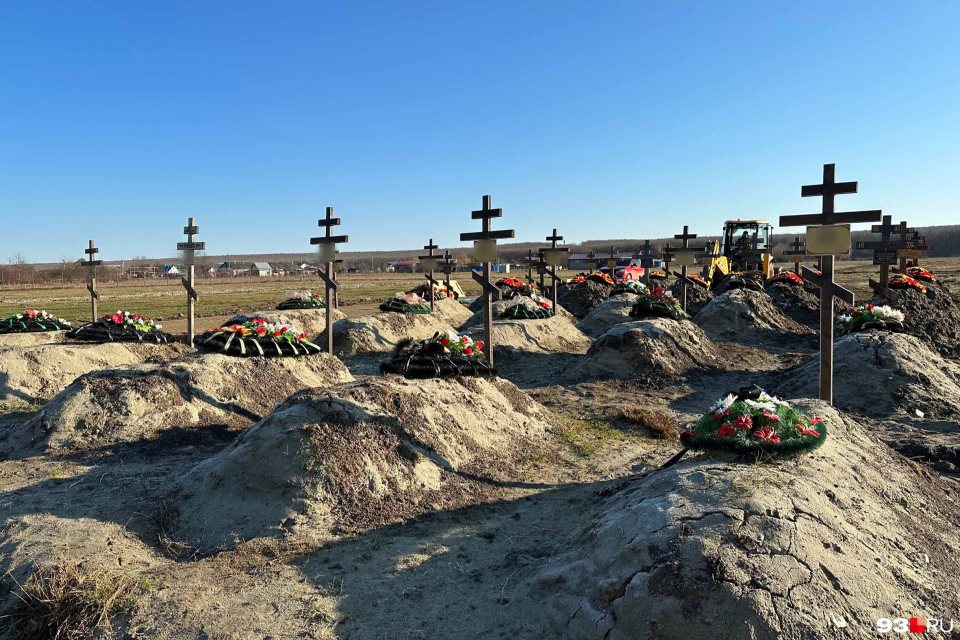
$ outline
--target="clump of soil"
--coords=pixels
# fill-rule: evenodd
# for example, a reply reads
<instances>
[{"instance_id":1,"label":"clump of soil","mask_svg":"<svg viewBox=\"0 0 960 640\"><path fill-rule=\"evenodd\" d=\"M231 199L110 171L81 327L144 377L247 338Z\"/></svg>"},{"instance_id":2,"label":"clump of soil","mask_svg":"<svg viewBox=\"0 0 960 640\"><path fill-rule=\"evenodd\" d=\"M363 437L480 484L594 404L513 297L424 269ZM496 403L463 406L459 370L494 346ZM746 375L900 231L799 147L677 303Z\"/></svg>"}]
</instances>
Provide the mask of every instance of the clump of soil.
<instances>
[{"instance_id":1,"label":"clump of soil","mask_svg":"<svg viewBox=\"0 0 960 640\"><path fill-rule=\"evenodd\" d=\"M584 334L592 338L597 338L616 325L621 323L634 321L629 314L634 305L639 298L637 294L623 293L609 298L588 313L577 325Z\"/></svg>"},{"instance_id":2,"label":"clump of soil","mask_svg":"<svg viewBox=\"0 0 960 640\"><path fill-rule=\"evenodd\" d=\"M343 385L325 391L311 390L296 393L266 418L250 428L221 453L187 472L170 502L180 504L175 534L204 553L234 545L237 540L286 534L322 541L340 533L385 525L440 509L450 510L486 499L496 482L523 479L520 462L542 448L552 419L550 413L507 381L471 378L409 381L392 375Z\"/></svg>"},{"instance_id":3,"label":"clump of soil","mask_svg":"<svg viewBox=\"0 0 960 640\"><path fill-rule=\"evenodd\" d=\"M3 344L10 344L9 338L16 337L23 346L0 347L0 402L10 408L29 407L50 399L83 374L102 369L135 365L154 358L164 359L175 357L188 351L186 345L177 344L153 345L130 343L94 344L47 342L29 344L27 335L14 336L4 336ZM29 334L31 338L42 334Z\"/></svg>"},{"instance_id":4,"label":"clump of soil","mask_svg":"<svg viewBox=\"0 0 960 640\"><path fill-rule=\"evenodd\" d=\"M879 297L872 300L873 304L888 304L902 310L906 313L905 327L907 332L922 338L942 355L954 358L960 357L960 300L950 292L948 288L940 284L925 283L929 292L925 295L913 289L896 290L896 299L891 301Z\"/></svg>"},{"instance_id":5,"label":"clump of soil","mask_svg":"<svg viewBox=\"0 0 960 640\"><path fill-rule=\"evenodd\" d=\"M731 290L717 296L694 317L694 321L712 340L725 341L737 341L743 343L762 343L790 341L796 341L798 336L813 336L813 331L787 316L775 306L771 297L762 291L741 288Z\"/></svg>"},{"instance_id":6,"label":"clump of soil","mask_svg":"<svg viewBox=\"0 0 960 640\"><path fill-rule=\"evenodd\" d=\"M679 321L663 318L656 318L648 320L636 321L616 325L596 340L576 369L584 377L629 377L654 374L678 375L694 369L717 367L720 363L721 351L699 327L690 321Z\"/></svg>"},{"instance_id":7,"label":"clump of soil","mask_svg":"<svg viewBox=\"0 0 960 640\"><path fill-rule=\"evenodd\" d=\"M687 302L687 312L691 317L695 315L714 298L714 294L707 289L699 286L688 283L686 288ZM668 289L672 294L675 299L680 300L681 292L679 282L675 281Z\"/></svg>"},{"instance_id":8,"label":"clump of soil","mask_svg":"<svg viewBox=\"0 0 960 640\"><path fill-rule=\"evenodd\" d=\"M30 420L6 433L3 448L17 456L37 450L77 451L122 442L134 442L154 439L165 430L215 425L237 428L252 424L295 391L307 387L326 387L353 379L341 361L327 354L297 359L238 358L219 354L195 354L177 361L97 371L83 375L48 403Z\"/></svg>"},{"instance_id":9,"label":"clump of soil","mask_svg":"<svg viewBox=\"0 0 960 640\"><path fill-rule=\"evenodd\" d=\"M557 296L559 305L578 318L583 319L592 310L604 302L608 297L613 287L610 285L592 281L586 281L578 284L568 284L559 288Z\"/></svg>"},{"instance_id":10,"label":"clump of soil","mask_svg":"<svg viewBox=\"0 0 960 640\"><path fill-rule=\"evenodd\" d=\"M842 409L876 417L885 417L899 411L913 414L918 408L930 417L960 417L960 365L941 357L919 338L901 333L868 331L848 335L836 341L834 347L834 404ZM815 396L818 388L819 358L814 357L795 369L782 374L780 384L777 389L778 395L786 397Z\"/></svg>"},{"instance_id":11,"label":"clump of soil","mask_svg":"<svg viewBox=\"0 0 960 640\"><path fill-rule=\"evenodd\" d=\"M813 328L819 326L819 315L820 305L818 293L809 291L803 287L780 282L775 282L766 286L765 290L778 308L789 317L800 324Z\"/></svg>"},{"instance_id":12,"label":"clump of soil","mask_svg":"<svg viewBox=\"0 0 960 640\"><path fill-rule=\"evenodd\" d=\"M594 525L549 562L528 584L543 606L544 636L584 640L675 639L727 637L734 638L799 638L819 640L870 635L879 617L891 617L890 603L896 603L896 611L957 611L960 580L951 550L960 545L958 504L940 485L917 472L911 464L866 434L861 426L823 403L805 400L797 405L825 419L831 436L816 452L765 464L750 464L733 454L715 453L694 457L626 484L607 499Z\"/></svg>"}]
</instances>

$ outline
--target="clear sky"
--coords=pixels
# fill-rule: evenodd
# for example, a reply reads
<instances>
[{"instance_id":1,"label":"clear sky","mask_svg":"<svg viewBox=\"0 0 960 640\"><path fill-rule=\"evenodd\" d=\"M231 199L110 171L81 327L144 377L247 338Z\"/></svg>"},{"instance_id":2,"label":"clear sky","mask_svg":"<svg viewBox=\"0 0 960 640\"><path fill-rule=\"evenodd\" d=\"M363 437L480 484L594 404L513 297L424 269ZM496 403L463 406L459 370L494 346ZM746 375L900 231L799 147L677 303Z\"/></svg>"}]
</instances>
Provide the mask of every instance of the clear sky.
<instances>
[{"instance_id":1,"label":"clear sky","mask_svg":"<svg viewBox=\"0 0 960 640\"><path fill-rule=\"evenodd\" d=\"M88 238L96 238L105 259L171 255L187 216L196 216L211 253L305 251L326 205L335 205L353 249L419 248L431 236L443 246L458 244L459 233L479 228L468 216L486 192L506 213L497 226L516 228L518 240L541 240L554 225L569 239L666 236L689 224L694 232L718 234L723 219L816 211L820 200L799 198L801 184L819 182L823 162L836 162L838 180L860 180L860 195L839 197L838 210L879 208L918 225L960 223L960 2L612 2L602 1L406 2L88 1L5 0L0 6L0 260L19 252L35 262L78 256Z\"/></svg>"}]
</instances>

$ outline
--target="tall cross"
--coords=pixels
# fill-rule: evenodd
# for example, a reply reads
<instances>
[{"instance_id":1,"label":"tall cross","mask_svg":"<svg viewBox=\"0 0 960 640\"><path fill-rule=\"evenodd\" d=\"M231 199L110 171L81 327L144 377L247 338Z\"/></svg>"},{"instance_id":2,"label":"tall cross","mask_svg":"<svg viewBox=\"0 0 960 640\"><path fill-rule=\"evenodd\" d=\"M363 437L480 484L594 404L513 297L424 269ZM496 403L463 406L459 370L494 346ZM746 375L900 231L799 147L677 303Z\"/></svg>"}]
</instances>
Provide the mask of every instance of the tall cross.
<instances>
[{"instance_id":1,"label":"tall cross","mask_svg":"<svg viewBox=\"0 0 960 640\"><path fill-rule=\"evenodd\" d=\"M527 278L528 282L531 286L534 284L533 269L534 268L533 261L533 253L532 249L528 249L527 264Z\"/></svg>"},{"instance_id":2,"label":"tall cross","mask_svg":"<svg viewBox=\"0 0 960 640\"><path fill-rule=\"evenodd\" d=\"M195 238L199 231L194 218L190 217L183 232L187 237L187 242L179 242L176 248L184 253L184 263L187 269L187 277L182 277L181 281L187 293L187 336L188 344L192 346L195 336L195 305L199 297L195 287L195 251L205 249L205 242L198 242Z\"/></svg>"},{"instance_id":3,"label":"tall cross","mask_svg":"<svg viewBox=\"0 0 960 640\"><path fill-rule=\"evenodd\" d=\"M684 225L682 234L675 234L674 239L681 240L681 247L676 252L677 261L681 264L681 272L677 274L679 278L680 294L680 303L683 310L686 311L687 301L687 293L688 287L691 283L688 277L688 267L696 264L695 252L706 250L706 247L690 247L689 241L698 237L697 235L689 233L689 229L688 225Z\"/></svg>"},{"instance_id":4,"label":"tall cross","mask_svg":"<svg viewBox=\"0 0 960 640\"><path fill-rule=\"evenodd\" d=\"M447 291L452 293L452 286L450 277L453 272L456 265L456 261L452 259L449 250L445 250L442 270L445 276L445 282L447 289Z\"/></svg>"},{"instance_id":5,"label":"tall cross","mask_svg":"<svg viewBox=\"0 0 960 640\"><path fill-rule=\"evenodd\" d=\"M858 182L835 183L835 164L825 164L823 170L823 184L802 186L801 197L822 197L822 209L820 214L787 215L780 218L780 227L817 225L830 228L825 230L817 229L818 241L825 240L827 245L849 243L849 227L844 230L834 226L847 223L875 222L881 220L882 212L878 210L837 213L835 209L835 195L857 193ZM813 270L803 266L802 275L820 287L820 366L819 395L820 399L832 404L833 392L833 377L834 297L838 298L853 306L855 302L854 293L834 283L834 254L822 253L811 242L811 226L807 231L807 248L821 257L821 274L817 275Z\"/></svg>"},{"instance_id":6,"label":"tall cross","mask_svg":"<svg viewBox=\"0 0 960 640\"><path fill-rule=\"evenodd\" d=\"M88 267L88 280L87 289L91 296L91 302L92 322L96 322L99 318L98 309L98 303L100 296L96 289L96 267L103 263L103 261L95 258L100 249L96 248L94 240L89 240L88 248L83 251L89 257L85 260L81 260L81 265Z\"/></svg>"},{"instance_id":7,"label":"tall cross","mask_svg":"<svg viewBox=\"0 0 960 640\"><path fill-rule=\"evenodd\" d=\"M461 233L460 240L467 241L482 242L484 254L482 277L473 271L472 276L483 287L485 302L484 306L485 316L485 340L484 349L490 366L494 365L494 353L492 340L493 328L493 297L501 298L501 293L491 280L492 262L496 257L496 239L514 238L515 234L514 230L504 230L492 231L491 226L492 219L502 217L502 209L494 209L491 205L492 199L490 195L483 195L482 200L482 208L471 212L471 219L482 221L482 231Z\"/></svg>"},{"instance_id":8,"label":"tall cross","mask_svg":"<svg viewBox=\"0 0 960 640\"><path fill-rule=\"evenodd\" d=\"M897 263L899 249L907 248L907 241L897 241L892 239L893 233L899 233L900 229L906 226L903 222L896 226L891 223L892 215L883 215L881 225L872 225L871 232L881 234L881 240L869 242L865 241L857 242L856 249L873 249L873 264L880 266L880 278L879 282L869 279L869 286L877 293L889 299L895 299L895 294L888 288L889 278L889 266Z\"/></svg>"},{"instance_id":9,"label":"tall cross","mask_svg":"<svg viewBox=\"0 0 960 640\"><path fill-rule=\"evenodd\" d=\"M925 236L921 236L919 230L914 229L909 240L911 244L910 250L912 259L907 266L919 266L919 259L925 251L927 251L931 248L927 245Z\"/></svg>"},{"instance_id":10,"label":"tall cross","mask_svg":"<svg viewBox=\"0 0 960 640\"><path fill-rule=\"evenodd\" d=\"M423 246L423 249L427 250L428 254L424 256L419 256L419 259L425 263L429 267L426 274L429 283L430 295L429 294L431 313L435 308L434 292L433 290L435 286L439 286L434 277L434 272L436 264L436 258L434 254L434 250L440 248L434 243L432 238L430 238L428 244Z\"/></svg>"},{"instance_id":11,"label":"tall cross","mask_svg":"<svg viewBox=\"0 0 960 640\"><path fill-rule=\"evenodd\" d=\"M325 263L325 270L318 269L318 275L325 282L327 352L332 355L334 351L333 342L333 326L332 309L338 307L337 291L338 285L336 280L335 265L338 261L336 257L336 244L348 242L348 235L336 236L332 235L333 227L340 225L341 219L333 217L333 206L327 206L325 218L318 220L318 225L326 230L324 236L311 238L310 245L318 245L320 262Z\"/></svg>"},{"instance_id":12,"label":"tall cross","mask_svg":"<svg viewBox=\"0 0 960 640\"><path fill-rule=\"evenodd\" d=\"M545 274L551 278L551 299L554 311L557 312L558 294L558 290L560 278L557 275L557 269L558 263L562 261L559 256L569 252L569 247L557 247L558 242L564 240L563 236L558 235L556 227L554 228L551 235L544 239L551 243L549 247L540 248L540 252L543 257L544 267ZM543 274L541 274L541 287L543 287ZM548 254L552 259L547 259Z\"/></svg>"},{"instance_id":13,"label":"tall cross","mask_svg":"<svg viewBox=\"0 0 960 640\"><path fill-rule=\"evenodd\" d=\"M793 257L794 269L794 273L800 276L800 266L806 253L805 242L801 240L800 236L796 236L792 243L789 244L789 248L783 252L783 255Z\"/></svg>"}]
</instances>

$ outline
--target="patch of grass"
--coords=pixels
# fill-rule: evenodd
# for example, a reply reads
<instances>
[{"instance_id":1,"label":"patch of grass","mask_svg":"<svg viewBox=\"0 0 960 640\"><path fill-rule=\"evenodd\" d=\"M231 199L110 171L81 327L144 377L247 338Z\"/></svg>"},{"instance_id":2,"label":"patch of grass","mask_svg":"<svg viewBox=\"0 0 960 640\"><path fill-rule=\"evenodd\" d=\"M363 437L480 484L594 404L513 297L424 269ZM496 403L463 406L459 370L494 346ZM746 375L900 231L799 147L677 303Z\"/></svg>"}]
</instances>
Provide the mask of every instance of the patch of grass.
<instances>
[{"instance_id":1,"label":"patch of grass","mask_svg":"<svg viewBox=\"0 0 960 640\"><path fill-rule=\"evenodd\" d=\"M618 409L617 413L619 417L633 424L646 428L662 439L674 442L679 440L679 431L673 419L665 413L640 408L633 406L626 406Z\"/></svg>"},{"instance_id":2,"label":"patch of grass","mask_svg":"<svg viewBox=\"0 0 960 640\"><path fill-rule=\"evenodd\" d=\"M12 640L80 640L112 634L111 617L130 609L133 604L132 593L135 583L129 576L111 573L103 569L89 567L60 559L54 564L37 568L26 583L15 592L16 602L3 617L6 627L6 637Z\"/></svg>"},{"instance_id":3,"label":"patch of grass","mask_svg":"<svg viewBox=\"0 0 960 640\"><path fill-rule=\"evenodd\" d=\"M579 418L564 416L564 426L557 432L558 439L584 457L590 457L596 455L607 445L613 442L621 440L624 436L620 430L610 427L606 421L600 418Z\"/></svg>"}]
</instances>

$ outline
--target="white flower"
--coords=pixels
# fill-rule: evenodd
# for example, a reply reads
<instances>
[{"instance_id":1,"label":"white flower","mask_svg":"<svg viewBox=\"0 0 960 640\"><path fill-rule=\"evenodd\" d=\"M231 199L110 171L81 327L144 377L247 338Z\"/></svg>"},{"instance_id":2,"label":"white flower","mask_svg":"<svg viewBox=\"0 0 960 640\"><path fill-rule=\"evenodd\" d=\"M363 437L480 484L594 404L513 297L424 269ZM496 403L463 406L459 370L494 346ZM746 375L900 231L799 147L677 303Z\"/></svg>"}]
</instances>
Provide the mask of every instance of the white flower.
<instances>
[{"instance_id":1,"label":"white flower","mask_svg":"<svg viewBox=\"0 0 960 640\"><path fill-rule=\"evenodd\" d=\"M719 413L728 409L736 400L736 395L732 394L728 394L728 395L720 399L711 406L710 411L712 413Z\"/></svg>"},{"instance_id":2,"label":"white flower","mask_svg":"<svg viewBox=\"0 0 960 640\"><path fill-rule=\"evenodd\" d=\"M772 412L776 412L776 405L773 401L759 402L748 399L745 399L744 402L749 408L756 410L763 410Z\"/></svg>"},{"instance_id":3,"label":"white flower","mask_svg":"<svg viewBox=\"0 0 960 640\"><path fill-rule=\"evenodd\" d=\"M874 315L886 320L897 321L902 322L905 318L905 314L899 310L886 305L881 306L874 306L873 311Z\"/></svg>"}]
</instances>

